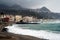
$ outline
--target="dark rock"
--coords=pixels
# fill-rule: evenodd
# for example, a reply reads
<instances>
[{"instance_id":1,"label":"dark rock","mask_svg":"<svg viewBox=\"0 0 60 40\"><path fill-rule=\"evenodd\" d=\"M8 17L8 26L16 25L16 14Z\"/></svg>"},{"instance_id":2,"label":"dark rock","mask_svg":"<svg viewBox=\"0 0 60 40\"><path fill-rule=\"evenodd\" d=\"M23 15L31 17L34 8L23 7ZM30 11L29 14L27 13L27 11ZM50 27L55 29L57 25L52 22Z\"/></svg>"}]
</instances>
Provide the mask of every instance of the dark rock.
<instances>
[{"instance_id":1,"label":"dark rock","mask_svg":"<svg viewBox=\"0 0 60 40\"><path fill-rule=\"evenodd\" d=\"M7 28L3 28L2 31L3 32L7 32L9 30Z\"/></svg>"}]
</instances>

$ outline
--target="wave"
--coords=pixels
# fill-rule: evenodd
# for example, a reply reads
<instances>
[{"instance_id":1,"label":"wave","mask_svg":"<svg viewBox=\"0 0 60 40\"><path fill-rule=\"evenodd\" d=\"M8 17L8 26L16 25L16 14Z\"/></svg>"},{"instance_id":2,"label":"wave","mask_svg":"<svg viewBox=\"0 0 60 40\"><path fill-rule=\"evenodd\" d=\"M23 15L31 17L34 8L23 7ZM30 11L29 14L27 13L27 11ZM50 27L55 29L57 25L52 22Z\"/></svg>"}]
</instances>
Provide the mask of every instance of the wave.
<instances>
[{"instance_id":1,"label":"wave","mask_svg":"<svg viewBox=\"0 0 60 40\"><path fill-rule=\"evenodd\" d=\"M60 20L50 20L48 21L44 21L41 23L60 23Z\"/></svg>"},{"instance_id":2,"label":"wave","mask_svg":"<svg viewBox=\"0 0 60 40\"><path fill-rule=\"evenodd\" d=\"M9 27L11 26L5 27L9 29L8 32L14 33L17 34L27 35L36 37L41 38L52 40L60 40L60 34L56 33L54 33L44 30L36 30L24 29L20 27L17 27L13 25L14 26Z\"/></svg>"}]
</instances>

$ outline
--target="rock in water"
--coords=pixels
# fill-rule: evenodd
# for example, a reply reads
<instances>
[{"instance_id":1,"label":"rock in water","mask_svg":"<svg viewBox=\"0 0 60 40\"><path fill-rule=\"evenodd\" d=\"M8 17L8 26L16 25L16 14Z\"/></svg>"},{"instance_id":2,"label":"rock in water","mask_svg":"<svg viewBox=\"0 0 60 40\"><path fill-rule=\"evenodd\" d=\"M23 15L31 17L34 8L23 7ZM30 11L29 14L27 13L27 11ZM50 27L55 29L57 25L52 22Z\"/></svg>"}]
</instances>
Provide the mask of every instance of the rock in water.
<instances>
[{"instance_id":1,"label":"rock in water","mask_svg":"<svg viewBox=\"0 0 60 40\"><path fill-rule=\"evenodd\" d=\"M2 31L3 32L7 32L9 30L7 28L3 28Z\"/></svg>"}]
</instances>

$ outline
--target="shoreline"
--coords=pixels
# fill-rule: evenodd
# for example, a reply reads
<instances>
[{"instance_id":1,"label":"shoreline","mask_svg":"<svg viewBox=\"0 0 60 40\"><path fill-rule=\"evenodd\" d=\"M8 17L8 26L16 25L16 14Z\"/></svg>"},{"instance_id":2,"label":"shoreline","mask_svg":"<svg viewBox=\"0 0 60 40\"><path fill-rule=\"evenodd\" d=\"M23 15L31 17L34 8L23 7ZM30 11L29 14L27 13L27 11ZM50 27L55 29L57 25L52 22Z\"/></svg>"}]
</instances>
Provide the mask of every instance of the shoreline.
<instances>
[{"instance_id":1,"label":"shoreline","mask_svg":"<svg viewBox=\"0 0 60 40\"><path fill-rule=\"evenodd\" d=\"M48 39L38 38L32 36L24 35L20 35L11 33L5 32L0 32L0 40L46 40Z\"/></svg>"},{"instance_id":2,"label":"shoreline","mask_svg":"<svg viewBox=\"0 0 60 40\"><path fill-rule=\"evenodd\" d=\"M2 26L0 26L0 40L47 40L47 39L43 39L43 38L37 38L37 37L29 36L29 35L19 35L19 34L13 34L13 33L9 33L9 32L7 32L7 30L5 29L3 30L3 28L4 28L9 25L8 24L7 25L2 25ZM2 31L3 30L3 31Z\"/></svg>"}]
</instances>

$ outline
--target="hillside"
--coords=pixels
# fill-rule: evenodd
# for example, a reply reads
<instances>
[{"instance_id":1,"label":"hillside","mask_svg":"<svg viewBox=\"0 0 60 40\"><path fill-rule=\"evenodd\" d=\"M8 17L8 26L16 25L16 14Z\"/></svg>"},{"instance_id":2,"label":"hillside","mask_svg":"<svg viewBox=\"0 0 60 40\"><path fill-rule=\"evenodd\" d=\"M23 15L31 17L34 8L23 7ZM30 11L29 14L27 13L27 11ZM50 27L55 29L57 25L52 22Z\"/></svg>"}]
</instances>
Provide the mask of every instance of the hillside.
<instances>
[{"instance_id":1,"label":"hillside","mask_svg":"<svg viewBox=\"0 0 60 40\"><path fill-rule=\"evenodd\" d=\"M12 6L4 5L0 4L0 13L3 12L5 13L3 14L8 14L17 15L28 16L32 16L36 17L40 19L40 18L43 19L41 18L50 19L60 19L60 13L55 13L50 11L48 8L44 7L37 9L27 9L22 7L18 5L17 4Z\"/></svg>"}]
</instances>

